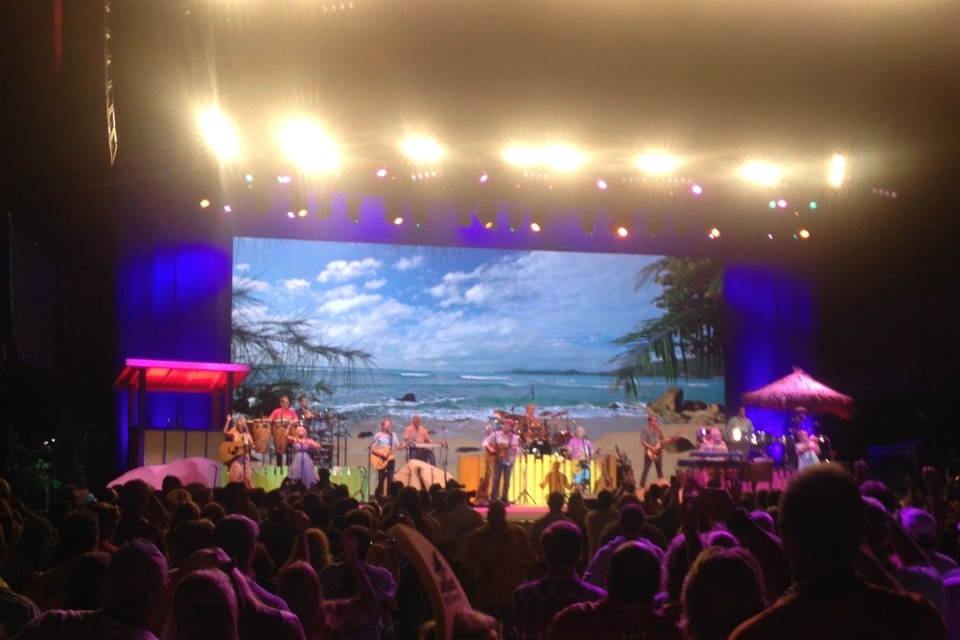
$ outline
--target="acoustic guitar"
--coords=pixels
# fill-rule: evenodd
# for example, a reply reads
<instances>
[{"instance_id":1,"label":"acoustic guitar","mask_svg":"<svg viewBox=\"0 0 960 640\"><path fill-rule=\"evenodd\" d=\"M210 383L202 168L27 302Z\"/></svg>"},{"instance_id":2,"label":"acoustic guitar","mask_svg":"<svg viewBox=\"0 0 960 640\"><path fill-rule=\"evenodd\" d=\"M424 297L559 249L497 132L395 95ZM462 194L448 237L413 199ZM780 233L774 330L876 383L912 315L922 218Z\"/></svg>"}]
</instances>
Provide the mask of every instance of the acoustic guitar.
<instances>
[{"instance_id":1,"label":"acoustic guitar","mask_svg":"<svg viewBox=\"0 0 960 640\"><path fill-rule=\"evenodd\" d=\"M395 457L391 449L385 448L380 449L376 448L371 448L370 453L371 464L377 471L381 471L385 470L391 461L395 460Z\"/></svg>"},{"instance_id":2,"label":"acoustic guitar","mask_svg":"<svg viewBox=\"0 0 960 640\"><path fill-rule=\"evenodd\" d=\"M220 444L219 453L222 462L228 464L238 457L245 454L246 448L242 442L230 441L226 441Z\"/></svg>"}]
</instances>

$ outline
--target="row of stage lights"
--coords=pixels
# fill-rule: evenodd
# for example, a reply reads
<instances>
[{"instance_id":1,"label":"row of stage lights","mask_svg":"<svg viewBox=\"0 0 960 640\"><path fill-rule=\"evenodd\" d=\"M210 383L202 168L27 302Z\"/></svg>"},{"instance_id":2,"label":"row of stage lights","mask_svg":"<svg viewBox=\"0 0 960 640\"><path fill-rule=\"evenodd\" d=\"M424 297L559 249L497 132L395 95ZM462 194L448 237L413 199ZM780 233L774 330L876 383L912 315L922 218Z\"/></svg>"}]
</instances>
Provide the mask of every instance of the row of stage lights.
<instances>
[{"instance_id":1,"label":"row of stage lights","mask_svg":"<svg viewBox=\"0 0 960 640\"><path fill-rule=\"evenodd\" d=\"M307 119L294 119L280 125L276 138L287 162L303 175L318 176L338 174L343 164L340 149L331 136L317 123ZM563 143L538 144L514 144L503 149L499 157L505 164L529 175L549 177L584 173L590 159L586 152L572 145ZM229 118L217 110L209 108L198 115L199 132L221 164L243 163L245 154L237 130ZM432 137L419 135L406 138L398 146L403 157L415 170L410 172L410 181L420 181L436 177L439 168L450 162L450 155L445 147ZM682 159L664 151L650 149L633 158L633 168L647 176L665 178L674 177L684 164ZM773 187L783 183L788 173L782 166L759 160L748 160L739 167L739 176L751 184ZM838 188L844 184L847 174L847 158L835 153L823 166L821 175L828 186ZM478 166L476 180L482 184L489 180L489 175ZM376 178L388 178L388 167L381 165L375 171ZM594 183L602 192L610 187L608 181L599 177ZM702 185L695 183L690 186L691 195L700 196L703 192Z\"/></svg>"}]
</instances>

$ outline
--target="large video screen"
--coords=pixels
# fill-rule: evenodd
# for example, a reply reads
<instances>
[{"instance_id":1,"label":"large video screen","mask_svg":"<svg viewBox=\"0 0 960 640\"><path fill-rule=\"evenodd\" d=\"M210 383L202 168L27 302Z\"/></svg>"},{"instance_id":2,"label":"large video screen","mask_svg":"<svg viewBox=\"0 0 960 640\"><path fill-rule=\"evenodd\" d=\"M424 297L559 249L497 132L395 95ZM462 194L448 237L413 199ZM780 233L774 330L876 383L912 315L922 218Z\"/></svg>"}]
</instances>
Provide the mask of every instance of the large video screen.
<instances>
[{"instance_id":1,"label":"large video screen","mask_svg":"<svg viewBox=\"0 0 960 640\"><path fill-rule=\"evenodd\" d=\"M413 412L422 415L425 423L452 425L488 420L494 411L522 411L531 402L541 415L562 415L584 420L642 416L644 404L662 396L668 388L680 387L685 400L706 404L724 402L721 267L703 259L640 255L482 249L242 238L234 240L233 360L255 366L246 386L253 407L255 387L279 383L357 422L375 425L386 416L402 427Z\"/></svg>"}]
</instances>

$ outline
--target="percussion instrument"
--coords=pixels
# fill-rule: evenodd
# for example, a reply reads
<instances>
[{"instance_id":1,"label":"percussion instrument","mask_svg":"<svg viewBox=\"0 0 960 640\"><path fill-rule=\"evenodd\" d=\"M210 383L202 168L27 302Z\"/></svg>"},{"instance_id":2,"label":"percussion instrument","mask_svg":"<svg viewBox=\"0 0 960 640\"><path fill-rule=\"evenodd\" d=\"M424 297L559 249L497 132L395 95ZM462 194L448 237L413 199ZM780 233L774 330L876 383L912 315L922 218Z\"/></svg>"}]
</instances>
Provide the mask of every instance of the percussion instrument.
<instances>
[{"instance_id":1,"label":"percussion instrument","mask_svg":"<svg viewBox=\"0 0 960 640\"><path fill-rule=\"evenodd\" d=\"M253 450L258 453L266 453L269 447L271 436L271 430L269 424L265 424L262 419L258 418L252 421L251 433L253 440Z\"/></svg>"},{"instance_id":2,"label":"percussion instrument","mask_svg":"<svg viewBox=\"0 0 960 640\"><path fill-rule=\"evenodd\" d=\"M276 452L286 452L288 445L287 436L289 428L295 423L292 422L275 420L272 424L273 443Z\"/></svg>"}]
</instances>

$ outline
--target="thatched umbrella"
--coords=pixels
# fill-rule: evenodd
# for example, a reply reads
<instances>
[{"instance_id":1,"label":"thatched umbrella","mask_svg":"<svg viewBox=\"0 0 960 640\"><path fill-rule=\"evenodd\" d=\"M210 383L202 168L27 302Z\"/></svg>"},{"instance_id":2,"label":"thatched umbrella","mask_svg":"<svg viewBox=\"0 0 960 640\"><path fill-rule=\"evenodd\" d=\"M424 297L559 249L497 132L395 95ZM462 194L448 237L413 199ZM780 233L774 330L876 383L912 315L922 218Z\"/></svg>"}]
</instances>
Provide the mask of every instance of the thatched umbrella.
<instances>
[{"instance_id":1,"label":"thatched umbrella","mask_svg":"<svg viewBox=\"0 0 960 640\"><path fill-rule=\"evenodd\" d=\"M836 391L817 381L798 368L794 368L794 372L761 388L741 395L742 402L746 405L769 409L792 410L801 406L811 413L818 414L829 413L848 421L855 410L853 398Z\"/></svg>"}]
</instances>

